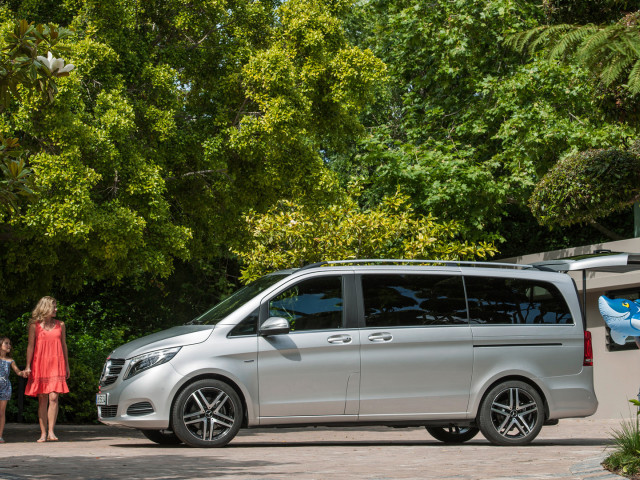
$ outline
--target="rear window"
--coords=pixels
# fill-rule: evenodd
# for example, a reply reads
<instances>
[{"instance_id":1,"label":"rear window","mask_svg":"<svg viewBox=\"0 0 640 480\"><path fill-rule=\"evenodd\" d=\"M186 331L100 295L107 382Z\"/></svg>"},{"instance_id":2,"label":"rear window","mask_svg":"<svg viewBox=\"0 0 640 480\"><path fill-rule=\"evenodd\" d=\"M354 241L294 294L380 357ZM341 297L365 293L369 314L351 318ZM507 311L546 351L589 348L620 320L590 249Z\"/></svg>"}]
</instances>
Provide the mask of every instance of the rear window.
<instances>
[{"instance_id":1,"label":"rear window","mask_svg":"<svg viewBox=\"0 0 640 480\"><path fill-rule=\"evenodd\" d=\"M573 324L573 319L565 300L556 286L550 283L533 280L509 278L471 277L464 277L469 307L470 323L482 325L511 325L534 324L561 325Z\"/></svg>"}]
</instances>

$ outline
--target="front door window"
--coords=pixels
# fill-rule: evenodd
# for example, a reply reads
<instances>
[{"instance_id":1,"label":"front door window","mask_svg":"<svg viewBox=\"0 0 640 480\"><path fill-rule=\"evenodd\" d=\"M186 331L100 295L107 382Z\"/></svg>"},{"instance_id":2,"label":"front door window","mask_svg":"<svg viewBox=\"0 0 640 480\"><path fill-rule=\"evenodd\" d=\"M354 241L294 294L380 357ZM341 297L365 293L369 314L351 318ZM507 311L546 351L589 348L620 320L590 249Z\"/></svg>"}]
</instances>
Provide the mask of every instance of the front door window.
<instances>
[{"instance_id":1,"label":"front door window","mask_svg":"<svg viewBox=\"0 0 640 480\"><path fill-rule=\"evenodd\" d=\"M343 321L342 276L324 276L314 278L301 282L279 294L269 302L269 317L282 317L287 319L290 323L292 331L324 330L342 328Z\"/></svg>"}]
</instances>

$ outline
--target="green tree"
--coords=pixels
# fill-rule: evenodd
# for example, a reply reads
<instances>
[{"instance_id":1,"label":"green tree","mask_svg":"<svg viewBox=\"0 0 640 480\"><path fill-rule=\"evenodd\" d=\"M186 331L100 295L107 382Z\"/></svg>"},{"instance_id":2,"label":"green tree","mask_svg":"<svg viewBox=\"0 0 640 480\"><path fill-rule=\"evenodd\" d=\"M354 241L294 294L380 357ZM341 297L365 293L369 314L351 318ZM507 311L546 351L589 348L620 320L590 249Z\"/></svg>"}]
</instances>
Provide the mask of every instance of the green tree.
<instances>
[{"instance_id":1,"label":"green tree","mask_svg":"<svg viewBox=\"0 0 640 480\"><path fill-rule=\"evenodd\" d=\"M506 42L520 51L533 55L538 51L551 61L558 61L568 65L581 65L600 82L601 87L590 95L599 94L602 99L615 107L608 112L612 123L627 127L630 137L636 137L640 122L636 112L640 85L640 41L638 21L640 14L637 3L623 0L600 0L603 10L580 7L573 1L565 5L551 0L545 4L548 23L513 35ZM589 149L570 153L554 166L536 186L530 201L531 210L541 224L569 226L578 223L586 223L604 229L596 222L615 212L627 209L638 200L638 191L634 184L640 172L637 152L627 150L626 143L612 145L603 141ZM617 147L603 149L598 147Z\"/></svg>"},{"instance_id":2,"label":"green tree","mask_svg":"<svg viewBox=\"0 0 640 480\"><path fill-rule=\"evenodd\" d=\"M296 267L328 259L337 260L388 258L407 259L471 260L476 258L487 259L497 252L492 244L484 242L473 244L461 239L460 226L457 222L439 222L435 217L418 215L413 209L407 195L397 194L389 197L384 197L381 203L374 208L366 209L359 208L356 197L344 197L337 203L318 208L292 201L283 201L265 214L250 213L246 218L247 222L248 239L237 246L234 251L243 259L242 280L247 283L274 270ZM357 192L358 188L353 186L352 191Z\"/></svg>"},{"instance_id":3,"label":"green tree","mask_svg":"<svg viewBox=\"0 0 640 480\"><path fill-rule=\"evenodd\" d=\"M532 190L548 169L567 153L586 149L622 147L634 131L630 126L612 122L601 100L601 93L587 70L574 65L560 65L545 58L535 57L523 62L522 56L504 41L508 36L539 26L545 19L542 10L532 2L461 0L446 2L378 0L361 6L350 19L352 38L362 47L368 47L387 64L391 79L386 95L364 118L371 134L348 154L335 154L333 164L345 183L355 176L367 185L362 201L371 206L401 186L421 214L432 214L442 220L456 219L461 222L466 238L503 242L503 253L514 254L546 248L559 233L547 234L538 227L526 204Z\"/></svg>"},{"instance_id":4,"label":"green tree","mask_svg":"<svg viewBox=\"0 0 640 480\"><path fill-rule=\"evenodd\" d=\"M69 77L58 79L58 93L51 108L45 109L42 97L26 92L10 113L1 117L6 131L25 132L20 141L33 152L28 165L33 170L36 199L8 223L3 253L0 257L0 295L14 301L52 291L77 292L92 282L103 284L127 282L132 289L144 289L150 284L164 291L177 265L203 277L203 289L220 287L216 269L209 267L228 255L228 245L237 235L245 210L263 211L280 199L306 198L318 203L330 197L320 186L326 167L322 151L364 131L357 116L374 94L384 75L384 65L367 50L351 47L338 18L349 8L349 2L316 0L309 2L197 1L96 2L88 0L75 3L71 26L77 35L64 41L69 61L78 66ZM38 7L32 2L17 2L16 11L46 16L52 9ZM26 283L30 288L22 296L14 294ZM5 25L11 22L11 12L4 10Z\"/></svg>"}]
</instances>

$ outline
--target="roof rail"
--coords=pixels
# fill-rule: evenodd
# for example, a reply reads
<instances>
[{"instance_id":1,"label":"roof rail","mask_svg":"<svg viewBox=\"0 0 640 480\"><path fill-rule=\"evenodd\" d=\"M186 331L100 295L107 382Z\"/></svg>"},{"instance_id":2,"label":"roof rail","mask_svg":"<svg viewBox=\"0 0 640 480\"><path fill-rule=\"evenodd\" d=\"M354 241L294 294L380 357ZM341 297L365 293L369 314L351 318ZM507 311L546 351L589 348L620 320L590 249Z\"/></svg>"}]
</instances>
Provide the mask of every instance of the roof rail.
<instances>
[{"instance_id":1,"label":"roof rail","mask_svg":"<svg viewBox=\"0 0 640 480\"><path fill-rule=\"evenodd\" d=\"M350 260L324 261L303 266L300 270L318 267L336 265L348 265L352 264L361 265L398 264L415 264L424 265L428 264L435 265L450 265L461 266L506 268L525 269L534 268L530 265L524 264L472 261L444 260L417 259L354 259Z\"/></svg>"}]
</instances>

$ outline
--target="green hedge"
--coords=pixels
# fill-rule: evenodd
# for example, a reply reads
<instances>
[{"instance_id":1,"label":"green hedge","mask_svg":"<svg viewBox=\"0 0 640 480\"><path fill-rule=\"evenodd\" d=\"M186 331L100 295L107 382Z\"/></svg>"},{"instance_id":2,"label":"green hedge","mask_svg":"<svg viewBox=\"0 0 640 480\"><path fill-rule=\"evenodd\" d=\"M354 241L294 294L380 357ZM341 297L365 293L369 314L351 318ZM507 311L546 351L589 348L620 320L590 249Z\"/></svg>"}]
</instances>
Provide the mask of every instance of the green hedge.
<instances>
[{"instance_id":1,"label":"green hedge","mask_svg":"<svg viewBox=\"0 0 640 480\"><path fill-rule=\"evenodd\" d=\"M640 155L633 151L626 151L615 149L602 149L579 152L568 156L559 161L544 177L537 185L529 201L531 211L540 224L567 226L580 223L587 223L629 207L640 197Z\"/></svg>"}]
</instances>

